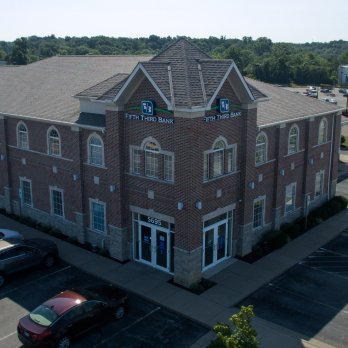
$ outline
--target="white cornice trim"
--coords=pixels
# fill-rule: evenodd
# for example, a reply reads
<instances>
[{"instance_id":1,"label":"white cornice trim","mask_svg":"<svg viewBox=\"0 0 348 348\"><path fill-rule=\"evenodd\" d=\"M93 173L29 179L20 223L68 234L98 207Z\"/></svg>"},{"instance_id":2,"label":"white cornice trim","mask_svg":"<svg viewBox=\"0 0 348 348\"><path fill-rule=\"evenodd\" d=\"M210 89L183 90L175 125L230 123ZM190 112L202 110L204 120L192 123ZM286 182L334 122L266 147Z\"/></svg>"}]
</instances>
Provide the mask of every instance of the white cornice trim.
<instances>
[{"instance_id":1,"label":"white cornice trim","mask_svg":"<svg viewBox=\"0 0 348 348\"><path fill-rule=\"evenodd\" d=\"M128 77L126 82L122 87L113 100L114 103L117 103L118 100L123 94L134 78L136 74L140 71L141 71L153 86L163 100L167 105L168 110L172 110L173 109L171 104L157 85L140 62L138 64L129 77Z\"/></svg>"},{"instance_id":2,"label":"white cornice trim","mask_svg":"<svg viewBox=\"0 0 348 348\"><path fill-rule=\"evenodd\" d=\"M258 130L259 129L265 128L280 124L285 124L294 122L307 119L313 117L317 117L327 115L340 116L342 111L347 109L343 108L341 109L331 111L327 111L320 113L303 116L290 119L277 121L267 124L258 126Z\"/></svg>"},{"instance_id":3,"label":"white cornice trim","mask_svg":"<svg viewBox=\"0 0 348 348\"><path fill-rule=\"evenodd\" d=\"M65 126L70 126L68 127L75 126L84 129L96 130L100 131L104 131L106 127L101 127L85 125L81 125L75 122L68 122L56 120L54 120L42 118L31 116L22 115L5 113L0 113L0 118L1 116L5 117L23 119L30 120L35 122L39 122L53 124Z\"/></svg>"}]
</instances>

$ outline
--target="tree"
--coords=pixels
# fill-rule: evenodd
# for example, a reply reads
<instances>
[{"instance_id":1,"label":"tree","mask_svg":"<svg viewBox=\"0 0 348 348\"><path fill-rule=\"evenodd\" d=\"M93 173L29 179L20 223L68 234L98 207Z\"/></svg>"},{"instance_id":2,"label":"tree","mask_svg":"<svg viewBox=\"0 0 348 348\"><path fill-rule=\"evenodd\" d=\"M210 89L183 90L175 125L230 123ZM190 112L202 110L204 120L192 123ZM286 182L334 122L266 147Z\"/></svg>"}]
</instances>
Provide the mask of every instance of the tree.
<instances>
[{"instance_id":1,"label":"tree","mask_svg":"<svg viewBox=\"0 0 348 348\"><path fill-rule=\"evenodd\" d=\"M252 327L251 322L252 318L255 316L253 312L253 305L246 306L242 306L240 311L229 318L229 321L233 324L234 328L232 331L228 324L221 323L217 323L214 327L214 331L217 335L217 338L211 342L208 348L255 348L259 347L259 342L257 339L257 334L256 330Z\"/></svg>"},{"instance_id":2,"label":"tree","mask_svg":"<svg viewBox=\"0 0 348 348\"><path fill-rule=\"evenodd\" d=\"M23 37L15 40L13 48L12 53L10 56L10 62L11 64L20 65L24 65L28 64L28 42L26 38Z\"/></svg>"}]
</instances>

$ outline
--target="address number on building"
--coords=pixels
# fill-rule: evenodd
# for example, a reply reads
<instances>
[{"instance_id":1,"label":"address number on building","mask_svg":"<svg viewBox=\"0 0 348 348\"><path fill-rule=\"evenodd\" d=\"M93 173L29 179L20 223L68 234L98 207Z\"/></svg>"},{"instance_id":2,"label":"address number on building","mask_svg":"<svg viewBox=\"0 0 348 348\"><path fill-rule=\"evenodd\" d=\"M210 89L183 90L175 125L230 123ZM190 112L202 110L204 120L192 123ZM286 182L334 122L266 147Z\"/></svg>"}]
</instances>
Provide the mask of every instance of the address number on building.
<instances>
[{"instance_id":1,"label":"address number on building","mask_svg":"<svg viewBox=\"0 0 348 348\"><path fill-rule=\"evenodd\" d=\"M161 221L162 220L158 219L152 217L148 217L147 220L149 223L156 225L161 226Z\"/></svg>"}]
</instances>

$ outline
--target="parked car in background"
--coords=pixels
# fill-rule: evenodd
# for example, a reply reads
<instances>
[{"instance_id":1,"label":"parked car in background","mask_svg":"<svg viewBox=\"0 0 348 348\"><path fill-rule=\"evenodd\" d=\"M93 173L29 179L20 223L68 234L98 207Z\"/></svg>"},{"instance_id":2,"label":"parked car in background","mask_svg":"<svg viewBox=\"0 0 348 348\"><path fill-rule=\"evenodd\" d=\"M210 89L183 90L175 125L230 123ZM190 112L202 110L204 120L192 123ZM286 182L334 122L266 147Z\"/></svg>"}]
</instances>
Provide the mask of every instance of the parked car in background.
<instances>
[{"instance_id":1,"label":"parked car in background","mask_svg":"<svg viewBox=\"0 0 348 348\"><path fill-rule=\"evenodd\" d=\"M23 239L23 235L20 233L19 232L7 229L0 229L0 240L3 239Z\"/></svg>"},{"instance_id":2,"label":"parked car in background","mask_svg":"<svg viewBox=\"0 0 348 348\"><path fill-rule=\"evenodd\" d=\"M336 105L337 104L337 100L332 98L330 98L329 101L329 103L335 104Z\"/></svg>"},{"instance_id":3,"label":"parked car in background","mask_svg":"<svg viewBox=\"0 0 348 348\"><path fill-rule=\"evenodd\" d=\"M321 91L319 92L324 93L331 93L331 90L327 88L323 88L319 90Z\"/></svg>"},{"instance_id":4,"label":"parked car in background","mask_svg":"<svg viewBox=\"0 0 348 348\"><path fill-rule=\"evenodd\" d=\"M343 94L343 97L348 97L348 92L347 92Z\"/></svg>"},{"instance_id":5,"label":"parked car in background","mask_svg":"<svg viewBox=\"0 0 348 348\"><path fill-rule=\"evenodd\" d=\"M348 93L348 90L344 88L340 88L338 91L340 92L338 93Z\"/></svg>"},{"instance_id":6,"label":"parked car in background","mask_svg":"<svg viewBox=\"0 0 348 348\"><path fill-rule=\"evenodd\" d=\"M58 257L58 249L55 243L49 240L38 238L34 239L23 240L15 239L0 240L0 287L4 284L7 276L14 273L37 266L42 264L46 267L52 267Z\"/></svg>"},{"instance_id":7,"label":"parked car in background","mask_svg":"<svg viewBox=\"0 0 348 348\"><path fill-rule=\"evenodd\" d=\"M113 319L122 319L128 306L128 295L122 290L112 285L101 285L79 290L69 290L62 292L40 305L29 314L19 320L17 331L20 340L25 346L69 348L74 338Z\"/></svg>"},{"instance_id":8,"label":"parked car in background","mask_svg":"<svg viewBox=\"0 0 348 348\"><path fill-rule=\"evenodd\" d=\"M337 94L333 93L328 94L332 97L336 97L336 95Z\"/></svg>"},{"instance_id":9,"label":"parked car in background","mask_svg":"<svg viewBox=\"0 0 348 348\"><path fill-rule=\"evenodd\" d=\"M316 92L317 90L317 88L313 86L308 86L306 90L306 91L311 92Z\"/></svg>"}]
</instances>

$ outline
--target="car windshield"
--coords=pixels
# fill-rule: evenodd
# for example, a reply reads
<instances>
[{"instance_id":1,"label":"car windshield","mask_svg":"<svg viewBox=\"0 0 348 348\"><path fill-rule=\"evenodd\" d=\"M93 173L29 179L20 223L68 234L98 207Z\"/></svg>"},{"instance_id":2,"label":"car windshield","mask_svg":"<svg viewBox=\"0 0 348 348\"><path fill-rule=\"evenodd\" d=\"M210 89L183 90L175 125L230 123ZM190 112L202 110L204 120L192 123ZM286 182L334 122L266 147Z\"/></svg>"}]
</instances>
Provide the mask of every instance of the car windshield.
<instances>
[{"instance_id":1,"label":"car windshield","mask_svg":"<svg viewBox=\"0 0 348 348\"><path fill-rule=\"evenodd\" d=\"M49 326L58 318L58 314L50 308L46 306L41 305L31 312L29 316L30 316L31 320L40 325L45 326Z\"/></svg>"}]
</instances>

